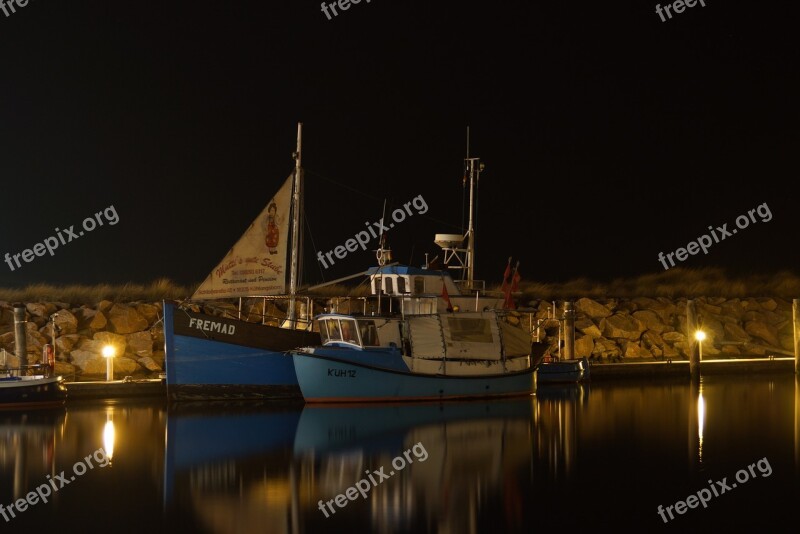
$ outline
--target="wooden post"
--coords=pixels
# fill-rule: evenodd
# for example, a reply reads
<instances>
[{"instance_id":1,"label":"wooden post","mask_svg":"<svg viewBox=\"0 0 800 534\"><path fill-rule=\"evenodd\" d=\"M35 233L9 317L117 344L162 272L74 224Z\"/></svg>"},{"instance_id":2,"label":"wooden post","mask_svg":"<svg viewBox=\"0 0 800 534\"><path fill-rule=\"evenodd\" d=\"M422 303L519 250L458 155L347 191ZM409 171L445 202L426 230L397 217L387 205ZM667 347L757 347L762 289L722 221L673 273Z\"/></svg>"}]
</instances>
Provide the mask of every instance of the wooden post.
<instances>
[{"instance_id":1,"label":"wooden post","mask_svg":"<svg viewBox=\"0 0 800 534\"><path fill-rule=\"evenodd\" d=\"M695 333L697 329L697 317L696 308L694 300L687 300L687 330L686 335L689 348L689 360L690 374L693 379L699 378L700 371L699 352L699 343L695 338Z\"/></svg>"},{"instance_id":2,"label":"wooden post","mask_svg":"<svg viewBox=\"0 0 800 534\"><path fill-rule=\"evenodd\" d=\"M568 301L564 303L564 339L565 359L575 359L575 354L574 346L575 340L575 313L572 301Z\"/></svg>"},{"instance_id":3,"label":"wooden post","mask_svg":"<svg viewBox=\"0 0 800 534\"><path fill-rule=\"evenodd\" d=\"M25 305L21 303L14 303L14 309L15 341L16 352L19 359L20 375L27 374L26 366L28 365L27 356L27 348L26 311Z\"/></svg>"},{"instance_id":4,"label":"wooden post","mask_svg":"<svg viewBox=\"0 0 800 534\"><path fill-rule=\"evenodd\" d=\"M793 299L793 317L794 337L795 373L800 375L800 299Z\"/></svg>"}]
</instances>

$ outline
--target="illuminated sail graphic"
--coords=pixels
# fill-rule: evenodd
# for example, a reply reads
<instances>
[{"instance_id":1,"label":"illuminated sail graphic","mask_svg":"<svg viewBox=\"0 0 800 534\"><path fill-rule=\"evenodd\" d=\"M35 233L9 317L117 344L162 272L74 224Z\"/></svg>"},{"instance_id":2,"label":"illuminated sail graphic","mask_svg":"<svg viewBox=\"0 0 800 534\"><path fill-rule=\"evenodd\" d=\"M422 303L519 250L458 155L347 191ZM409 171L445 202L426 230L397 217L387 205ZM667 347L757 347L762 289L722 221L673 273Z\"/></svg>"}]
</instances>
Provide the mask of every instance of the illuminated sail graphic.
<instances>
[{"instance_id":1,"label":"illuminated sail graphic","mask_svg":"<svg viewBox=\"0 0 800 534\"><path fill-rule=\"evenodd\" d=\"M290 175L279 190L231 249L193 294L192 299L215 299L284 294L286 290L286 276L289 228L291 221L290 212L293 175Z\"/></svg>"}]
</instances>

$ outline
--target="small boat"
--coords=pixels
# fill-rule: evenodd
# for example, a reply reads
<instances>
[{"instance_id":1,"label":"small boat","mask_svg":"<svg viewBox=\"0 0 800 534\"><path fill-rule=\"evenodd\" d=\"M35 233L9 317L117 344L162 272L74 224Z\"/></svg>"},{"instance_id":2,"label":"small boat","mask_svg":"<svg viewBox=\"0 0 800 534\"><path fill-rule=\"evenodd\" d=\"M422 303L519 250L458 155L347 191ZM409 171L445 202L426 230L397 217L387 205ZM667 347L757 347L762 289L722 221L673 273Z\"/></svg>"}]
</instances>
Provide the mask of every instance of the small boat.
<instances>
[{"instance_id":1,"label":"small boat","mask_svg":"<svg viewBox=\"0 0 800 534\"><path fill-rule=\"evenodd\" d=\"M303 318L314 310L311 298L297 298L299 242L302 185L301 146L302 124L298 124L295 169L241 237L186 302L163 301L167 393L170 400L213 400L291 398L302 399L291 359L286 352L290 349L319 342L319 334L310 331L310 322ZM265 310L259 324L241 319L242 297L256 297L263 299L264 311L269 301L286 309L286 317L268 322ZM239 312L231 314L218 304L219 299L239 299ZM286 275L289 271L289 291L286 295Z\"/></svg>"},{"instance_id":2,"label":"small boat","mask_svg":"<svg viewBox=\"0 0 800 534\"><path fill-rule=\"evenodd\" d=\"M579 359L549 360L546 357L537 367L536 376L537 384L548 383L577 383L588 379L589 375L589 363L586 357Z\"/></svg>"},{"instance_id":3,"label":"small boat","mask_svg":"<svg viewBox=\"0 0 800 534\"><path fill-rule=\"evenodd\" d=\"M67 397L67 390L64 384L63 377L59 376L34 375L30 376L7 376L0 378L0 409L23 409L56 407L64 404ZM12 370L8 370L9 375Z\"/></svg>"}]
</instances>

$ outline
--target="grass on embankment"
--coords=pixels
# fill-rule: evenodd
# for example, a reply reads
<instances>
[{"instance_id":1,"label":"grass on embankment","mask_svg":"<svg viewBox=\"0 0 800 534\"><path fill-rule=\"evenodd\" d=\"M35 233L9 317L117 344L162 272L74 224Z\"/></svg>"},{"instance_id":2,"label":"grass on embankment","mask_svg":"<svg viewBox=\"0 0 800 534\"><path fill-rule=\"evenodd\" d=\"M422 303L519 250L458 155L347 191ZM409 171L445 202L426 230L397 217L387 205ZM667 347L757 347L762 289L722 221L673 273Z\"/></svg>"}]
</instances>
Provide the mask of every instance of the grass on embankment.
<instances>
[{"instance_id":1,"label":"grass on embankment","mask_svg":"<svg viewBox=\"0 0 800 534\"><path fill-rule=\"evenodd\" d=\"M673 268L667 271L603 283L581 278L561 283L546 283L522 280L519 290L523 293L515 299L534 299L553 300L581 298L607 298L663 297L672 298L722 297L729 298L754 297L775 297L789 300L800 297L800 276L790 272L783 272L773 275L753 275L746 277L729 277L720 268L686 269ZM164 299L185 299L192 295L197 286L183 286L163 278L147 284L130 283L122 285L101 284L90 286L76 284L60 286L45 284L36 284L21 288L0 288L0 301L13 302L64 302L76 305L97 303L102 300L117 302L145 301L154 302ZM338 284L316 289L312 294L322 296L335 296L339 295L362 296L368 293L369 285L361 284L356 287L346 287ZM500 283L489 288L499 292Z\"/></svg>"}]
</instances>

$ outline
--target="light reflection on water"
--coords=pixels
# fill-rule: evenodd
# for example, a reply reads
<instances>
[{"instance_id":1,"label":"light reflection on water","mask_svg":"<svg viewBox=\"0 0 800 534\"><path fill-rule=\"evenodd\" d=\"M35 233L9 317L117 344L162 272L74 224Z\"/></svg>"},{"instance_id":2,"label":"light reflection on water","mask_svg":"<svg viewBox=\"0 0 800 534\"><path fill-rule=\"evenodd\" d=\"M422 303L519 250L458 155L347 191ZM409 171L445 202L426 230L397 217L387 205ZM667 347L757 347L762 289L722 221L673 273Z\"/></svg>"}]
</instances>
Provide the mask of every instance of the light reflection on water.
<instances>
[{"instance_id":1,"label":"light reflection on water","mask_svg":"<svg viewBox=\"0 0 800 534\"><path fill-rule=\"evenodd\" d=\"M71 405L66 409L26 414L0 414L0 502L6 505L34 490L36 486L103 446L113 457L112 467L91 470L54 495L48 503L38 503L10 521L16 531L76 523L87 532L255 532L298 533L347 530L366 532L530 532L545 526L576 527L614 525L617 530L741 526L751 521L766 528L788 510L781 504L797 498L800 461L800 394L793 376L711 377L694 384L688 381L643 385L631 382L539 387L535 396L505 401L346 406L282 404L253 405L132 403ZM664 526L655 508L670 505L707 486L710 479L720 480L762 458L768 458L774 474L755 479L709 503L708 508L691 510ZM394 470L391 462L407 451L404 466L379 484L339 508L334 499L369 473ZM330 500L327 518L318 506Z\"/></svg>"}]
</instances>

